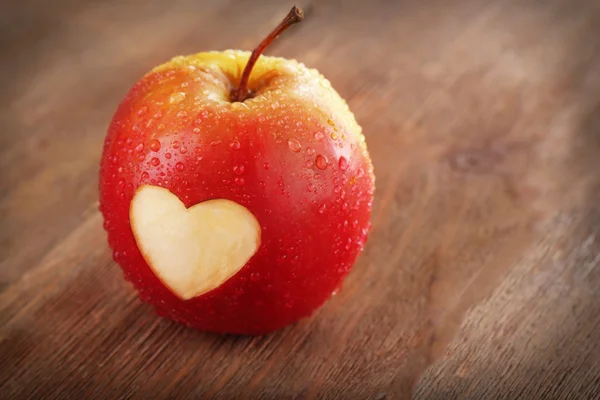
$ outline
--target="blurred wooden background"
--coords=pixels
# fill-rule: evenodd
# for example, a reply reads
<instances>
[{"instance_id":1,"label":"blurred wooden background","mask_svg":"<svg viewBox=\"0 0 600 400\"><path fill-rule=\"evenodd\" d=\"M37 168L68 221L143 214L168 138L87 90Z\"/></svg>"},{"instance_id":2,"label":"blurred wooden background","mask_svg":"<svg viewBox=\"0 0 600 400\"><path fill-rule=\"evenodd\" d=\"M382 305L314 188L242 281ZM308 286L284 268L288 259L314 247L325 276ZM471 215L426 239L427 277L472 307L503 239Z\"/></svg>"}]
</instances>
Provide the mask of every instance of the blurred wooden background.
<instances>
[{"instance_id":1,"label":"blurred wooden background","mask_svg":"<svg viewBox=\"0 0 600 400\"><path fill-rule=\"evenodd\" d=\"M377 192L370 243L341 292L312 318L266 337L223 337L191 331L155 317L151 309L139 302L111 258L96 205L98 163L107 124L123 95L144 72L174 55L230 48L252 49L289 9L289 1L127 0L3 0L0 8L0 398L5 399L237 399L409 399L414 382L416 399L600 399L600 3L595 0L424 0L380 1L302 0L307 19L281 38L267 53L292 57L320 70L349 103L364 129L376 168Z\"/></svg>"}]
</instances>

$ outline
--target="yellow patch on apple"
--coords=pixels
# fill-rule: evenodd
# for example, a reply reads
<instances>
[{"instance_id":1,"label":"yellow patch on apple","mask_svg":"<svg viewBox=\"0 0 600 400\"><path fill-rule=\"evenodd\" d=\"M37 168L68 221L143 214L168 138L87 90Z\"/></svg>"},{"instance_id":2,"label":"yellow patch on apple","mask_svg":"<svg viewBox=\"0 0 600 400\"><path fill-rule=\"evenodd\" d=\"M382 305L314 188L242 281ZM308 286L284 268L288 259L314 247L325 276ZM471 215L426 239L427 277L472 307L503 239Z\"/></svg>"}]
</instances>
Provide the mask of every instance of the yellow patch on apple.
<instances>
[{"instance_id":1,"label":"yellow patch on apple","mask_svg":"<svg viewBox=\"0 0 600 400\"><path fill-rule=\"evenodd\" d=\"M199 203L187 209L177 196L165 188L151 185L142 185L135 193L130 206L130 222L134 237L145 260L156 276L178 297L183 300L188 300L208 292L218 287L238 272L258 250L261 240L261 230L259 222L247 208L233 201L224 199L215 199Z\"/></svg>"}]
</instances>

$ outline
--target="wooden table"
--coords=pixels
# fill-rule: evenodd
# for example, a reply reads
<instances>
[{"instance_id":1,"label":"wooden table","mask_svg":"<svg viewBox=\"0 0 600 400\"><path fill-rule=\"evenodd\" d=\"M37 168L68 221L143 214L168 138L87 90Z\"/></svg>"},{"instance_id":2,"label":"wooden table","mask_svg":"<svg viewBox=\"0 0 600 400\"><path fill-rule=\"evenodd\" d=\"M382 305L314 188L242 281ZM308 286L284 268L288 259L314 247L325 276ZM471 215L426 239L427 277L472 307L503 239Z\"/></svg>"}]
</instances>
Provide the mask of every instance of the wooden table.
<instances>
[{"instance_id":1,"label":"wooden table","mask_svg":"<svg viewBox=\"0 0 600 400\"><path fill-rule=\"evenodd\" d=\"M148 306L141 303L112 260L97 208L98 162L107 125L121 97L144 72L174 55L213 49L252 48L290 8L288 1L150 1L4 0L0 12L0 399L237 399L407 399L417 378L416 399L598 399L600 392L600 2L594 0L505 0L303 1L307 20L281 38L268 53L294 58L319 69L350 104L365 132L378 177L370 241L342 290L313 317L266 337L225 337L192 331L156 317Z\"/></svg>"}]
</instances>

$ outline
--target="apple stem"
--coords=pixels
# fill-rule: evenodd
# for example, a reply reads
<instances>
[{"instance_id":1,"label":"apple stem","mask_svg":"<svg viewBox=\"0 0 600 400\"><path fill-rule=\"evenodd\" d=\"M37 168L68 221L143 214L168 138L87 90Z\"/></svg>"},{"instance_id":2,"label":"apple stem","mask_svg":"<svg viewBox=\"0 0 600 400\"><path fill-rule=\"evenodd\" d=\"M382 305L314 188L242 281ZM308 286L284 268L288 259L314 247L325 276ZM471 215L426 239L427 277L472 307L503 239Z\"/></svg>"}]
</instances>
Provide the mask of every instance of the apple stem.
<instances>
[{"instance_id":1,"label":"apple stem","mask_svg":"<svg viewBox=\"0 0 600 400\"><path fill-rule=\"evenodd\" d=\"M232 92L232 102L243 102L248 96L248 90L247 85L252 70L257 60L264 51L279 35L292 25L303 20L304 16L303 10L295 6L294 5L286 16L264 40L253 50L243 71L238 88Z\"/></svg>"}]
</instances>

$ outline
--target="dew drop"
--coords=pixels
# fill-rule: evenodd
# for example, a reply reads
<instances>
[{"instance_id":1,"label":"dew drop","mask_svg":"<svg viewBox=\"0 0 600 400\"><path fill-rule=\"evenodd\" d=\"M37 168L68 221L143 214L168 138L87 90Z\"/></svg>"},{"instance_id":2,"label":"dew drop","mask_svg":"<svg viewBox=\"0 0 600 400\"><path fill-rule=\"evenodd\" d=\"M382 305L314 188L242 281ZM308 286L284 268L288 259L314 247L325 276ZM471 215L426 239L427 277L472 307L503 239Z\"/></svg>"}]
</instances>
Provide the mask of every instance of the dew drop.
<instances>
[{"instance_id":1,"label":"dew drop","mask_svg":"<svg viewBox=\"0 0 600 400\"><path fill-rule=\"evenodd\" d=\"M314 184L310 183L308 185L308 190L309 192L313 192L315 191L315 187Z\"/></svg>"},{"instance_id":2,"label":"dew drop","mask_svg":"<svg viewBox=\"0 0 600 400\"><path fill-rule=\"evenodd\" d=\"M144 171L141 175L141 179L145 180L149 178L149 176L148 172Z\"/></svg>"},{"instance_id":3,"label":"dew drop","mask_svg":"<svg viewBox=\"0 0 600 400\"><path fill-rule=\"evenodd\" d=\"M185 167L183 163L181 162L177 162L175 167L179 172L183 171Z\"/></svg>"},{"instance_id":4,"label":"dew drop","mask_svg":"<svg viewBox=\"0 0 600 400\"><path fill-rule=\"evenodd\" d=\"M334 188L334 192L337 193L339 193L341 191L341 187L338 185L337 184Z\"/></svg>"},{"instance_id":5,"label":"dew drop","mask_svg":"<svg viewBox=\"0 0 600 400\"><path fill-rule=\"evenodd\" d=\"M186 95L184 92L177 92L170 95L169 102L171 104L176 104L180 103L185 99Z\"/></svg>"},{"instance_id":6,"label":"dew drop","mask_svg":"<svg viewBox=\"0 0 600 400\"><path fill-rule=\"evenodd\" d=\"M292 138L288 140L288 145L291 151L296 152L300 152L301 150L301 144L296 139Z\"/></svg>"},{"instance_id":7,"label":"dew drop","mask_svg":"<svg viewBox=\"0 0 600 400\"><path fill-rule=\"evenodd\" d=\"M120 179L118 182L119 189L120 188L124 188L125 186L125 181L124 179Z\"/></svg>"},{"instance_id":8,"label":"dew drop","mask_svg":"<svg viewBox=\"0 0 600 400\"><path fill-rule=\"evenodd\" d=\"M137 112L137 115L141 117L147 113L148 109L146 106L143 106L139 108Z\"/></svg>"},{"instance_id":9,"label":"dew drop","mask_svg":"<svg viewBox=\"0 0 600 400\"><path fill-rule=\"evenodd\" d=\"M243 174L245 169L243 165L235 165L233 168L233 172L237 175L241 175Z\"/></svg>"},{"instance_id":10,"label":"dew drop","mask_svg":"<svg viewBox=\"0 0 600 400\"><path fill-rule=\"evenodd\" d=\"M215 140L210 142L210 146L213 147L218 146L223 141L219 140Z\"/></svg>"},{"instance_id":11,"label":"dew drop","mask_svg":"<svg viewBox=\"0 0 600 400\"><path fill-rule=\"evenodd\" d=\"M165 153L165 158L170 159L172 157L171 153Z\"/></svg>"},{"instance_id":12,"label":"dew drop","mask_svg":"<svg viewBox=\"0 0 600 400\"><path fill-rule=\"evenodd\" d=\"M322 140L324 136L323 133L319 132L316 132L314 135L315 139L319 141Z\"/></svg>"},{"instance_id":13,"label":"dew drop","mask_svg":"<svg viewBox=\"0 0 600 400\"><path fill-rule=\"evenodd\" d=\"M260 279L260 274L258 272L254 272L250 274L250 280L253 282L258 282Z\"/></svg>"},{"instance_id":14,"label":"dew drop","mask_svg":"<svg viewBox=\"0 0 600 400\"><path fill-rule=\"evenodd\" d=\"M233 140L229 145L230 148L234 150L239 150L241 146L240 142L237 140Z\"/></svg>"},{"instance_id":15,"label":"dew drop","mask_svg":"<svg viewBox=\"0 0 600 400\"><path fill-rule=\"evenodd\" d=\"M155 152L157 152L160 150L161 146L160 142L158 140L154 139L150 141L150 149Z\"/></svg>"},{"instance_id":16,"label":"dew drop","mask_svg":"<svg viewBox=\"0 0 600 400\"><path fill-rule=\"evenodd\" d=\"M141 153L142 152L144 148L144 144L143 143L139 143L135 148L134 150L138 153Z\"/></svg>"},{"instance_id":17,"label":"dew drop","mask_svg":"<svg viewBox=\"0 0 600 400\"><path fill-rule=\"evenodd\" d=\"M318 210L319 213L322 214L326 211L326 204L324 204L320 206Z\"/></svg>"},{"instance_id":18,"label":"dew drop","mask_svg":"<svg viewBox=\"0 0 600 400\"><path fill-rule=\"evenodd\" d=\"M263 166L265 170L267 170L271 167L270 166L268 162L265 162Z\"/></svg>"},{"instance_id":19,"label":"dew drop","mask_svg":"<svg viewBox=\"0 0 600 400\"><path fill-rule=\"evenodd\" d=\"M356 176L358 177L362 177L364 174L364 170L361 168L359 168L356 172Z\"/></svg>"},{"instance_id":20,"label":"dew drop","mask_svg":"<svg viewBox=\"0 0 600 400\"><path fill-rule=\"evenodd\" d=\"M346 171L348 167L348 163L347 159L343 156L342 155L339 159L339 167L342 171Z\"/></svg>"},{"instance_id":21,"label":"dew drop","mask_svg":"<svg viewBox=\"0 0 600 400\"><path fill-rule=\"evenodd\" d=\"M158 158L154 157L151 160L151 164L154 166L158 166L160 164L160 160Z\"/></svg>"},{"instance_id":22,"label":"dew drop","mask_svg":"<svg viewBox=\"0 0 600 400\"><path fill-rule=\"evenodd\" d=\"M336 140L339 138L338 134L336 132L332 132L331 135L331 139Z\"/></svg>"},{"instance_id":23,"label":"dew drop","mask_svg":"<svg viewBox=\"0 0 600 400\"><path fill-rule=\"evenodd\" d=\"M174 149L178 149L180 145L179 141L175 140L174 142L173 140L172 147Z\"/></svg>"},{"instance_id":24,"label":"dew drop","mask_svg":"<svg viewBox=\"0 0 600 400\"><path fill-rule=\"evenodd\" d=\"M237 177L234 179L234 183L239 186L241 186L245 184L245 181L243 177Z\"/></svg>"},{"instance_id":25,"label":"dew drop","mask_svg":"<svg viewBox=\"0 0 600 400\"><path fill-rule=\"evenodd\" d=\"M320 154L319 153L316 157L315 163L316 167L322 170L324 170L326 169L328 165L328 161L326 157Z\"/></svg>"},{"instance_id":26,"label":"dew drop","mask_svg":"<svg viewBox=\"0 0 600 400\"><path fill-rule=\"evenodd\" d=\"M306 151L307 155L311 156L315 154L315 150L313 148L309 147L308 147Z\"/></svg>"},{"instance_id":27,"label":"dew drop","mask_svg":"<svg viewBox=\"0 0 600 400\"><path fill-rule=\"evenodd\" d=\"M181 154L183 154L187 153L187 147L185 146L181 146L180 151Z\"/></svg>"}]
</instances>

